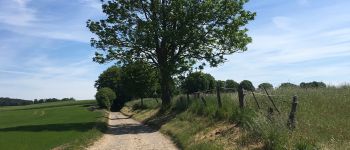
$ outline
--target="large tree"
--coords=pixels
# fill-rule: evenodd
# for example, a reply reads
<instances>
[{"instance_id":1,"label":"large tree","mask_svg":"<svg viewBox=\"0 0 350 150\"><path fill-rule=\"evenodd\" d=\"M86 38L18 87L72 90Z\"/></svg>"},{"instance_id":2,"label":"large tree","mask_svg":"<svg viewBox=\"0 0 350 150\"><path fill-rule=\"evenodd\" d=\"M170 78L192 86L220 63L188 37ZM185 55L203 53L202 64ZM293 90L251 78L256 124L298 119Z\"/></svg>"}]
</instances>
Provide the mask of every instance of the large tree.
<instances>
[{"instance_id":1,"label":"large tree","mask_svg":"<svg viewBox=\"0 0 350 150\"><path fill-rule=\"evenodd\" d=\"M198 62L208 63L212 66L216 66L225 61L224 55L247 50L246 45L251 42L251 38L247 34L248 30L244 27L249 21L254 19L255 13L245 10L243 5L249 0L112 0L103 2L102 7L107 18L97 21L88 20L87 25L91 32L96 34L96 38L91 39L92 46L98 49L93 60L99 63L103 63L115 60L119 63L129 62L138 59L145 59L159 69L162 100L162 106L169 106L171 98L171 85L174 75L187 70Z\"/></svg>"}]
</instances>

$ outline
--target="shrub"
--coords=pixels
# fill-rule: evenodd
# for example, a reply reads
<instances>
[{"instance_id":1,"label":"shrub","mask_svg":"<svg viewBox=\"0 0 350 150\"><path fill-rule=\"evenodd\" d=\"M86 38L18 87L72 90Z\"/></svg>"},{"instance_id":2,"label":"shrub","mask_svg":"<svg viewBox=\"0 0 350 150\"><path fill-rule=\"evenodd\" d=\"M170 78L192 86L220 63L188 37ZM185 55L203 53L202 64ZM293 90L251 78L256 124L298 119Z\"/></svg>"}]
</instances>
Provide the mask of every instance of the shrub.
<instances>
[{"instance_id":1,"label":"shrub","mask_svg":"<svg viewBox=\"0 0 350 150\"><path fill-rule=\"evenodd\" d=\"M265 89L263 88L268 89L273 89L273 85L269 83L262 83L257 87L260 89Z\"/></svg>"},{"instance_id":2,"label":"shrub","mask_svg":"<svg viewBox=\"0 0 350 150\"><path fill-rule=\"evenodd\" d=\"M110 110L111 106L112 105L114 100L116 99L116 95L113 91L112 89L106 87L104 88L99 89L95 96L96 99L99 106L103 108L108 108L106 109Z\"/></svg>"},{"instance_id":3,"label":"shrub","mask_svg":"<svg viewBox=\"0 0 350 150\"><path fill-rule=\"evenodd\" d=\"M246 90L250 91L254 91L255 89L255 88L252 83L251 81L247 80L243 80L240 84L241 87Z\"/></svg>"}]
</instances>

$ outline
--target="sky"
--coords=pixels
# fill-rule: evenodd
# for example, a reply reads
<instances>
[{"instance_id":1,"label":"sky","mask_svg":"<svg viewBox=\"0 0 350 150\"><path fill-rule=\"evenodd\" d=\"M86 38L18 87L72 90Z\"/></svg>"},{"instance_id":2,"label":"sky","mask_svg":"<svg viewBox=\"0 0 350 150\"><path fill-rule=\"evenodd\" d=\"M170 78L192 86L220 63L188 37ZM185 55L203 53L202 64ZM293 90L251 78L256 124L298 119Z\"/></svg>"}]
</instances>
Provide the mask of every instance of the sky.
<instances>
[{"instance_id":1,"label":"sky","mask_svg":"<svg viewBox=\"0 0 350 150\"><path fill-rule=\"evenodd\" d=\"M92 62L92 58L95 51L90 45L90 38L93 36L86 27L87 18L95 20L103 17L99 0L0 0L0 97L7 97L28 99L73 97L77 99L93 99L96 90L93 85L99 74L111 64L102 65ZM248 51L227 56L227 62L216 68L205 68L204 72L210 73L218 80L232 79L238 81L248 79L256 85L263 82L268 82L276 86L283 82L291 82L297 84L310 81L322 81L327 84L336 85L350 82L350 14L350 0L250 0L245 9L257 12L256 18L247 27L253 40L248 46Z\"/></svg>"}]
</instances>

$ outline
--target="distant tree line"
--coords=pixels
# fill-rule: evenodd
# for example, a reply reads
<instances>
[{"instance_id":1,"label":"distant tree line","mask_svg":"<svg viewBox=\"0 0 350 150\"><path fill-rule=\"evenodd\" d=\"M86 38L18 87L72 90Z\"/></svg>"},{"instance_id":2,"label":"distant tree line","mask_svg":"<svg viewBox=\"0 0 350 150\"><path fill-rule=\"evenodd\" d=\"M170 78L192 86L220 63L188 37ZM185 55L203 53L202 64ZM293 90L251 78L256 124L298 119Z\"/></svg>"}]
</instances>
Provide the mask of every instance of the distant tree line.
<instances>
[{"instance_id":1,"label":"distant tree line","mask_svg":"<svg viewBox=\"0 0 350 150\"><path fill-rule=\"evenodd\" d=\"M26 105L33 104L33 101L27 100L19 99L4 97L0 97L0 106L13 106Z\"/></svg>"},{"instance_id":2,"label":"distant tree line","mask_svg":"<svg viewBox=\"0 0 350 150\"><path fill-rule=\"evenodd\" d=\"M46 103L54 102L63 101L74 101L76 100L72 97L70 98L66 98L60 99L54 98L40 99L34 99L33 103L32 101L33 104Z\"/></svg>"}]
</instances>

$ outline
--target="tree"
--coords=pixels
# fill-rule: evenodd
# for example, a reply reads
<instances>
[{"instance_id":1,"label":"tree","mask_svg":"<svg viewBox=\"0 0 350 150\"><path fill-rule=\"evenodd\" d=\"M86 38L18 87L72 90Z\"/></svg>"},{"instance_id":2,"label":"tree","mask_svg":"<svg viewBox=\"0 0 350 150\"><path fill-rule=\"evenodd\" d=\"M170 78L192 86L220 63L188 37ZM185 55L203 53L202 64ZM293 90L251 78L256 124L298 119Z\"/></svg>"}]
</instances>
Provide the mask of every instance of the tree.
<instances>
[{"instance_id":1,"label":"tree","mask_svg":"<svg viewBox=\"0 0 350 150\"><path fill-rule=\"evenodd\" d=\"M248 91L255 91L255 87L253 85L251 81L247 80L243 80L240 84L239 86L244 89Z\"/></svg>"},{"instance_id":2,"label":"tree","mask_svg":"<svg viewBox=\"0 0 350 150\"><path fill-rule=\"evenodd\" d=\"M122 71L121 67L115 66L111 66L100 74L98 78L99 79L95 81L95 86L97 89L98 90L102 88L107 87L111 89L116 93L118 93L115 101L113 104L112 109L121 109L124 104L124 103L130 99L130 97L127 93L126 88L123 87L122 82Z\"/></svg>"},{"instance_id":3,"label":"tree","mask_svg":"<svg viewBox=\"0 0 350 150\"><path fill-rule=\"evenodd\" d=\"M237 89L239 85L238 83L233 80L226 80L225 84L225 88L233 89L233 91L237 91Z\"/></svg>"},{"instance_id":4,"label":"tree","mask_svg":"<svg viewBox=\"0 0 350 150\"><path fill-rule=\"evenodd\" d=\"M263 88L268 89L273 89L273 85L269 83L262 83L257 87L260 89L265 89Z\"/></svg>"},{"instance_id":5,"label":"tree","mask_svg":"<svg viewBox=\"0 0 350 150\"><path fill-rule=\"evenodd\" d=\"M255 88L252 83L251 81L247 80L243 80L239 85L238 90L239 106L242 110L244 107L244 96L245 96L243 91L245 90L253 92L255 89Z\"/></svg>"},{"instance_id":6,"label":"tree","mask_svg":"<svg viewBox=\"0 0 350 150\"><path fill-rule=\"evenodd\" d=\"M96 94L95 97L99 106L104 108L108 108L106 109L110 110L113 102L116 98L116 96L115 92L111 89L107 87L105 87L100 89L99 89Z\"/></svg>"},{"instance_id":7,"label":"tree","mask_svg":"<svg viewBox=\"0 0 350 150\"><path fill-rule=\"evenodd\" d=\"M204 76L208 82L208 89L206 90L212 90L216 89L216 82L215 78L211 75L207 73L204 73Z\"/></svg>"},{"instance_id":8,"label":"tree","mask_svg":"<svg viewBox=\"0 0 350 150\"><path fill-rule=\"evenodd\" d=\"M141 104L143 107L143 98L147 96L152 95L153 93L156 89L156 73L154 69L148 64L142 61L138 61L125 65L122 69L122 81L124 86L127 90L128 94L131 95L141 98Z\"/></svg>"},{"instance_id":9,"label":"tree","mask_svg":"<svg viewBox=\"0 0 350 150\"><path fill-rule=\"evenodd\" d=\"M192 93L201 91L205 91L209 89L209 84L210 84L208 79L208 75L207 75L202 72L193 72L195 73L190 73L186 78L184 82L183 87L184 91L189 94Z\"/></svg>"},{"instance_id":10,"label":"tree","mask_svg":"<svg viewBox=\"0 0 350 150\"><path fill-rule=\"evenodd\" d=\"M255 13L245 10L243 5L249 0L222 0L218 1L204 0L199 1L195 0L143 0L141 1L117 0L103 2L102 9L108 18L97 21L87 20L87 26L98 38L91 38L91 45L99 50L95 54L94 61L100 63L104 63L116 60L118 64L122 64L139 59L147 60L151 64L159 69L159 80L161 88L162 105L164 109L170 105L171 95L171 87L173 76L188 70L197 62L203 62L202 67L208 63L212 66L216 66L225 61L224 55L227 55L247 50L246 45L251 42L251 38L247 34L248 29L243 27L255 18Z\"/></svg>"},{"instance_id":11,"label":"tree","mask_svg":"<svg viewBox=\"0 0 350 150\"><path fill-rule=\"evenodd\" d=\"M300 83L300 87L303 88L325 88L326 86L326 84L322 82L318 82L315 81L306 83L304 82Z\"/></svg>"},{"instance_id":12,"label":"tree","mask_svg":"<svg viewBox=\"0 0 350 150\"><path fill-rule=\"evenodd\" d=\"M283 83L278 87L281 88L294 88L298 87L298 86L292 83L286 82L287 83Z\"/></svg>"}]
</instances>

